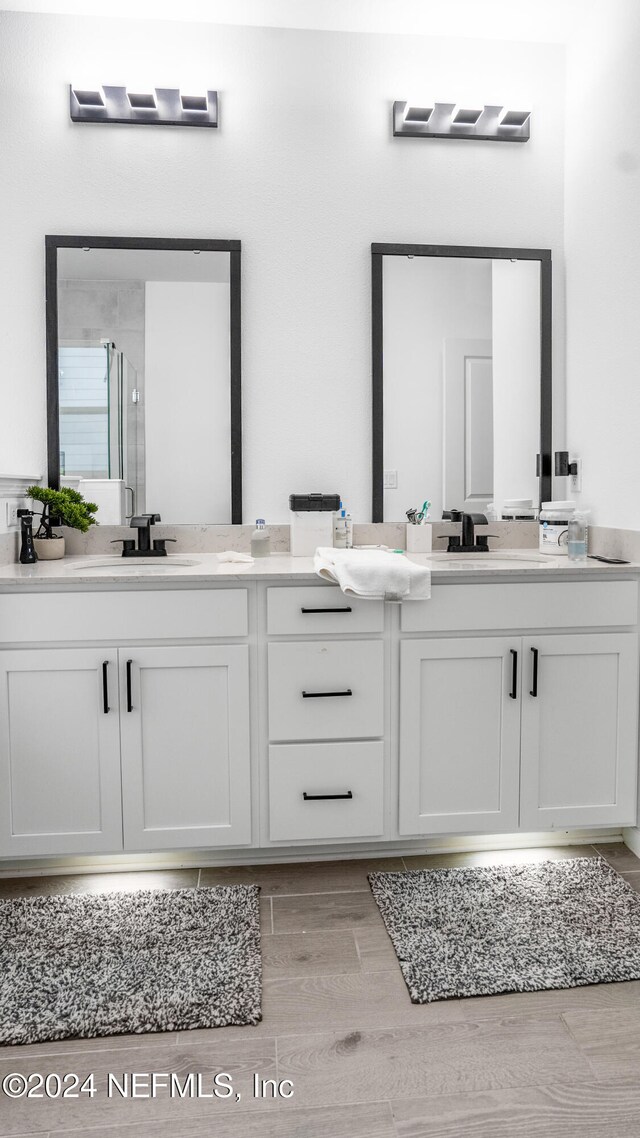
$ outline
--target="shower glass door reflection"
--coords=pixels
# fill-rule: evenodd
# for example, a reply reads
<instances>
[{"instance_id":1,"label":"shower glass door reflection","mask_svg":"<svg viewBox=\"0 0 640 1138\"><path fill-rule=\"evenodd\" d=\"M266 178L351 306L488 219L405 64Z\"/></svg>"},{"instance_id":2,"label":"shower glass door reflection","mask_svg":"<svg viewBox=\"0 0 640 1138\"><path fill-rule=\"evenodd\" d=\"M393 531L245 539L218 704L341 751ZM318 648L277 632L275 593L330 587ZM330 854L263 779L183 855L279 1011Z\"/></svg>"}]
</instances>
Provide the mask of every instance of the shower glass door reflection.
<instances>
[{"instance_id":1,"label":"shower glass door reflection","mask_svg":"<svg viewBox=\"0 0 640 1138\"><path fill-rule=\"evenodd\" d=\"M136 370L115 344L108 342L81 342L66 341L59 348L60 436L60 471L62 477L95 479L100 478L122 479L132 492L131 512L135 512L138 503L143 501L144 493L140 472L144 470L144 434L140 421L142 410Z\"/></svg>"}]
</instances>

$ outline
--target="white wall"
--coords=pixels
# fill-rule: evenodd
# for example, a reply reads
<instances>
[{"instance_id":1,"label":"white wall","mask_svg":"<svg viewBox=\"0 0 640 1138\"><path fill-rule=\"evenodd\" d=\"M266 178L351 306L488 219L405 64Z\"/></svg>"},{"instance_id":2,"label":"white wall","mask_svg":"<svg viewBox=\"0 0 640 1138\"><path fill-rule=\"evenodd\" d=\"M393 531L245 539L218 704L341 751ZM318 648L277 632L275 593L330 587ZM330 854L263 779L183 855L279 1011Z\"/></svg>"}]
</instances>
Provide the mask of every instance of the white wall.
<instances>
[{"instance_id":1,"label":"white wall","mask_svg":"<svg viewBox=\"0 0 640 1138\"><path fill-rule=\"evenodd\" d=\"M593 523L640 530L640 142L640 122L637 111L640 89L638 62L640 55L640 4L635 0L607 0L595 21L584 28L582 38L571 48L568 81L566 180L567 337L567 403L569 448L583 459L583 491L575 499L593 510Z\"/></svg>"},{"instance_id":2,"label":"white wall","mask_svg":"<svg viewBox=\"0 0 640 1138\"><path fill-rule=\"evenodd\" d=\"M159 512L164 523L227 523L231 522L229 338L229 285L220 283L147 281L145 287L145 450L146 512Z\"/></svg>"},{"instance_id":3,"label":"white wall","mask_svg":"<svg viewBox=\"0 0 640 1138\"><path fill-rule=\"evenodd\" d=\"M245 516L286 521L291 491L340 491L357 520L370 517L370 242L383 241L552 247L558 285L562 280L564 51L554 45L223 27L2 13L0 17L0 313L0 472L45 470L44 233L64 233L241 238L243 243L243 379ZM222 95L219 131L73 125L68 118L68 82L180 84L217 87ZM492 100L515 106L533 100L532 141L524 146L391 138L390 119L393 98L426 99L433 93L442 98ZM559 303L556 326L556 376L561 386L563 316Z\"/></svg>"}]
</instances>

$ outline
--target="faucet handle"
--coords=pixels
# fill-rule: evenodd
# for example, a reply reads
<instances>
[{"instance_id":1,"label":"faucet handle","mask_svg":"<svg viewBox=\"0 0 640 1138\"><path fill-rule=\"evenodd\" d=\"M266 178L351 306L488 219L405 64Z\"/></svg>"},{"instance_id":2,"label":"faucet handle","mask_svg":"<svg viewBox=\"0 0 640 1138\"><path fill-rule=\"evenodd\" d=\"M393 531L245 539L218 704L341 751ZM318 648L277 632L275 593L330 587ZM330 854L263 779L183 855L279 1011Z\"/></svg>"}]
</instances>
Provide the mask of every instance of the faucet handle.
<instances>
[{"instance_id":1,"label":"faucet handle","mask_svg":"<svg viewBox=\"0 0 640 1138\"><path fill-rule=\"evenodd\" d=\"M165 538L153 539L153 550L160 554L166 554L166 542L170 542L175 543L178 539Z\"/></svg>"},{"instance_id":2,"label":"faucet handle","mask_svg":"<svg viewBox=\"0 0 640 1138\"><path fill-rule=\"evenodd\" d=\"M135 549L135 539L112 539L110 543L113 544L122 543L123 548L122 551L122 555L125 556L133 550Z\"/></svg>"}]
</instances>

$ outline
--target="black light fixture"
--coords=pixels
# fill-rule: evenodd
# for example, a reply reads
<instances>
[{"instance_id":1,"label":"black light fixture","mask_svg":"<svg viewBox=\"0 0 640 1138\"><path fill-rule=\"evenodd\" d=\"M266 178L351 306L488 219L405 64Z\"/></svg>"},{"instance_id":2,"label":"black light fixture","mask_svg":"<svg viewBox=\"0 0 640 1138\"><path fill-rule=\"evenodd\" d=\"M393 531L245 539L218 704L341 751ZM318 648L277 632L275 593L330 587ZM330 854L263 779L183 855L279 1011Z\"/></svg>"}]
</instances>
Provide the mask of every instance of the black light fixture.
<instances>
[{"instance_id":1,"label":"black light fixture","mask_svg":"<svg viewBox=\"0 0 640 1138\"><path fill-rule=\"evenodd\" d=\"M149 91L130 91L124 86L103 86L93 90L74 88L70 85L70 118L77 123L92 123L183 126L216 128L218 124L218 92L210 90L199 94L185 94L178 88L156 88Z\"/></svg>"},{"instance_id":2,"label":"black light fixture","mask_svg":"<svg viewBox=\"0 0 640 1138\"><path fill-rule=\"evenodd\" d=\"M555 477L561 477L576 476L578 472L578 466L576 461L569 462L569 451L559 451L555 453Z\"/></svg>"},{"instance_id":3,"label":"black light fixture","mask_svg":"<svg viewBox=\"0 0 640 1138\"><path fill-rule=\"evenodd\" d=\"M393 137L401 136L443 139L447 138L490 141L525 142L530 139L530 110L510 110L501 105L485 105L481 107L463 107L456 104L434 102L432 106L420 107L404 101L395 101L393 105Z\"/></svg>"}]
</instances>

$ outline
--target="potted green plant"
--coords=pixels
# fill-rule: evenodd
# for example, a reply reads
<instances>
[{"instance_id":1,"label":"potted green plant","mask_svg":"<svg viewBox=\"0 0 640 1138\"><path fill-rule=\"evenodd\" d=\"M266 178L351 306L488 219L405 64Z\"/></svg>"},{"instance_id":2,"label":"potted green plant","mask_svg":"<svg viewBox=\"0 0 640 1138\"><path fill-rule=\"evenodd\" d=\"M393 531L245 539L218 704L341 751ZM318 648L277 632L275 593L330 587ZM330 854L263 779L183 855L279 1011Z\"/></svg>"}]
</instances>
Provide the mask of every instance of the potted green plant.
<instances>
[{"instance_id":1,"label":"potted green plant","mask_svg":"<svg viewBox=\"0 0 640 1138\"><path fill-rule=\"evenodd\" d=\"M35 485L26 489L26 495L33 500L41 502L43 506L39 526L34 536L34 544L38 558L42 560L58 559L63 557L65 552L65 541L64 536L53 531L53 525L66 526L85 533L96 520L94 516L98 508L96 504L87 502L78 491L64 487L57 490Z\"/></svg>"}]
</instances>

